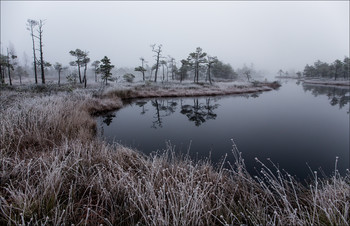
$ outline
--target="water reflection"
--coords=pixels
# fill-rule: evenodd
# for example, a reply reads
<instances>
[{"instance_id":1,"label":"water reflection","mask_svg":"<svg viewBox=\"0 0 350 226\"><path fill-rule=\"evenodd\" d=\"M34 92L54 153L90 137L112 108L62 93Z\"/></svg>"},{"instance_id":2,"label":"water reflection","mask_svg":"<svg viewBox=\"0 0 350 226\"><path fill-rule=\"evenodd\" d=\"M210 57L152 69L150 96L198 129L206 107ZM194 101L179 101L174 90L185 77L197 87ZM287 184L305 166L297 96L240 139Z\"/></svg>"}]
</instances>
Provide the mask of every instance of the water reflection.
<instances>
[{"instance_id":1,"label":"water reflection","mask_svg":"<svg viewBox=\"0 0 350 226\"><path fill-rule=\"evenodd\" d=\"M148 109L145 109L145 105L147 104L147 101L137 101L135 104L140 107L142 108L142 110L140 114L142 115L146 113L147 110L148 112Z\"/></svg>"},{"instance_id":2,"label":"water reflection","mask_svg":"<svg viewBox=\"0 0 350 226\"><path fill-rule=\"evenodd\" d=\"M208 97L206 98L200 98L172 99L164 99L138 100L134 102L129 102L130 105L139 107L140 111L140 115L145 115L148 111L153 114L152 119L151 128L157 129L163 127L163 122L164 118L169 116L176 112L177 110L183 115L187 117L189 121L193 122L195 126L199 127L204 123L209 120L215 120L217 116L216 110L221 106L217 102L221 99L218 97ZM115 113L108 113L102 117L102 123L108 126L112 123L114 117L116 117ZM252 98L258 98L261 93L255 93L251 94L241 94L237 96L243 97L247 99ZM178 105L180 108L178 109Z\"/></svg>"},{"instance_id":3,"label":"water reflection","mask_svg":"<svg viewBox=\"0 0 350 226\"><path fill-rule=\"evenodd\" d=\"M255 157L262 159L270 158L275 162L280 164L282 168L292 175L296 175L301 179L306 178L309 171L305 163L315 170L321 167L326 174L330 175L334 169L334 159L339 156L339 172L344 172L349 166L349 117L347 113L349 104L349 89L344 88L297 84L295 80L291 80L278 91L227 96L180 98L155 98L135 100L124 104L124 108L113 113L97 118L99 125L97 133L109 143L117 142L147 154L167 148L166 142L170 141L177 153L187 153L194 159L209 158L215 164L220 162L224 156L228 153L227 161L233 162L234 158L230 153L232 146L230 139L234 139L243 155L248 171L255 174L254 167L261 167L254 161Z\"/></svg>"},{"instance_id":4,"label":"water reflection","mask_svg":"<svg viewBox=\"0 0 350 226\"><path fill-rule=\"evenodd\" d=\"M101 117L103 118L103 123L107 125L108 127L112 122L114 117L115 117L117 116L113 113L109 113Z\"/></svg>"},{"instance_id":5,"label":"water reflection","mask_svg":"<svg viewBox=\"0 0 350 226\"><path fill-rule=\"evenodd\" d=\"M177 99L173 100L167 99L155 99L148 101L139 101L135 102L135 106L142 108L140 114L142 115L149 111L148 107L152 107L154 109L150 112L154 112L153 119L151 127L155 129L163 127L163 122L164 118L171 115L177 111L178 104L180 107L179 112L187 117L189 121L193 121L196 126L200 126L208 120L212 120L216 118L217 114L213 111L218 108L220 104L216 104L218 98L193 98L193 103L184 103L183 99ZM151 105L147 105L148 102Z\"/></svg>"},{"instance_id":6,"label":"water reflection","mask_svg":"<svg viewBox=\"0 0 350 226\"><path fill-rule=\"evenodd\" d=\"M216 101L211 99L212 98L207 98L206 97L205 102L199 102L199 98L195 98L194 100L193 98L193 105L185 104L187 105L181 105L181 109L180 113L184 115L189 119L187 120L194 122L194 123L197 127L208 120L215 119L218 115L213 111L219 107L219 104L215 104Z\"/></svg>"},{"instance_id":7,"label":"water reflection","mask_svg":"<svg viewBox=\"0 0 350 226\"><path fill-rule=\"evenodd\" d=\"M327 86L320 86L307 84L303 84L303 88L304 92L310 91L312 95L316 97L320 95L324 95L328 97L330 106L339 106L339 109L341 109L350 102L350 93L348 88L339 87L331 86L333 87ZM349 111L346 112L349 113Z\"/></svg>"},{"instance_id":8,"label":"water reflection","mask_svg":"<svg viewBox=\"0 0 350 226\"><path fill-rule=\"evenodd\" d=\"M153 118L155 119L152 123L152 128L162 128L163 118L169 116L175 112L177 104L177 102L175 101L163 99L160 100L156 99L155 100L151 100L151 104L155 109Z\"/></svg>"}]
</instances>

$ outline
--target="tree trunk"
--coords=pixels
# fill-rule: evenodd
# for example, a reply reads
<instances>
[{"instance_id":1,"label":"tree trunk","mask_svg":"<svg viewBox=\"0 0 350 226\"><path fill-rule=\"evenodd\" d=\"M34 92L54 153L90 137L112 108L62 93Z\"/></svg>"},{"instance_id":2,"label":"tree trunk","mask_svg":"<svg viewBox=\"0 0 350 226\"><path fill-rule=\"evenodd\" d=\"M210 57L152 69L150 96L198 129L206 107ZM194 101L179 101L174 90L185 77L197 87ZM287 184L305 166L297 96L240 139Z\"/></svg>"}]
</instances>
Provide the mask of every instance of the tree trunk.
<instances>
[{"instance_id":1,"label":"tree trunk","mask_svg":"<svg viewBox=\"0 0 350 226\"><path fill-rule=\"evenodd\" d=\"M196 77L197 71L196 73L197 68L196 70L196 65L195 65L194 78L194 84L196 81Z\"/></svg>"},{"instance_id":2,"label":"tree trunk","mask_svg":"<svg viewBox=\"0 0 350 226\"><path fill-rule=\"evenodd\" d=\"M208 70L208 75L210 84L212 84L211 78L210 69L211 69L209 65Z\"/></svg>"},{"instance_id":3,"label":"tree trunk","mask_svg":"<svg viewBox=\"0 0 350 226\"><path fill-rule=\"evenodd\" d=\"M144 64L143 65L144 61L143 59L142 62L142 71L143 77L143 81L145 81L144 66L143 68Z\"/></svg>"},{"instance_id":4,"label":"tree trunk","mask_svg":"<svg viewBox=\"0 0 350 226\"><path fill-rule=\"evenodd\" d=\"M158 53L157 58L156 68L155 75L155 82L157 82L157 76L159 64L159 55Z\"/></svg>"},{"instance_id":5,"label":"tree trunk","mask_svg":"<svg viewBox=\"0 0 350 226\"><path fill-rule=\"evenodd\" d=\"M84 88L88 87L87 86L87 77L86 76L87 64L85 64L84 73Z\"/></svg>"},{"instance_id":6,"label":"tree trunk","mask_svg":"<svg viewBox=\"0 0 350 226\"><path fill-rule=\"evenodd\" d=\"M11 72L10 58L9 53L7 48L7 58L8 56L7 63L8 73L9 79L9 83L12 87L12 82L11 75L10 70Z\"/></svg>"},{"instance_id":7,"label":"tree trunk","mask_svg":"<svg viewBox=\"0 0 350 226\"><path fill-rule=\"evenodd\" d=\"M33 27L31 27L31 33L32 37L33 49L34 64L33 68L34 67L35 82L36 84L38 83L37 72L36 56L35 49L35 44L33 31Z\"/></svg>"},{"instance_id":8,"label":"tree trunk","mask_svg":"<svg viewBox=\"0 0 350 226\"><path fill-rule=\"evenodd\" d=\"M157 53L156 69L155 74L155 82L157 82L157 76L159 65L160 51L161 53L160 48Z\"/></svg>"},{"instance_id":9,"label":"tree trunk","mask_svg":"<svg viewBox=\"0 0 350 226\"><path fill-rule=\"evenodd\" d=\"M168 80L168 66L166 66L166 72L167 82Z\"/></svg>"},{"instance_id":10,"label":"tree trunk","mask_svg":"<svg viewBox=\"0 0 350 226\"><path fill-rule=\"evenodd\" d=\"M9 83L12 87L12 81L10 71L10 66L8 66L8 75L9 79Z\"/></svg>"},{"instance_id":11,"label":"tree trunk","mask_svg":"<svg viewBox=\"0 0 350 226\"><path fill-rule=\"evenodd\" d=\"M60 71L59 69L58 74L59 77L58 82L58 86L60 86Z\"/></svg>"},{"instance_id":12,"label":"tree trunk","mask_svg":"<svg viewBox=\"0 0 350 226\"><path fill-rule=\"evenodd\" d=\"M80 62L77 63L78 67L78 72L79 78L79 82L82 83L81 77L80 66Z\"/></svg>"},{"instance_id":13,"label":"tree trunk","mask_svg":"<svg viewBox=\"0 0 350 226\"><path fill-rule=\"evenodd\" d=\"M43 27L42 21L40 21L39 30L39 34L40 50L40 58L41 74L42 84L45 84L45 79L44 68L43 51L42 34L43 30L42 29L42 25Z\"/></svg>"},{"instance_id":14,"label":"tree trunk","mask_svg":"<svg viewBox=\"0 0 350 226\"><path fill-rule=\"evenodd\" d=\"M0 75L1 83L4 84L5 82L5 76L4 69L1 65L0 63Z\"/></svg>"},{"instance_id":15,"label":"tree trunk","mask_svg":"<svg viewBox=\"0 0 350 226\"><path fill-rule=\"evenodd\" d=\"M198 83L199 71L199 64L200 63L196 62L196 71L195 69L196 73L196 77L195 75L196 83Z\"/></svg>"}]
</instances>

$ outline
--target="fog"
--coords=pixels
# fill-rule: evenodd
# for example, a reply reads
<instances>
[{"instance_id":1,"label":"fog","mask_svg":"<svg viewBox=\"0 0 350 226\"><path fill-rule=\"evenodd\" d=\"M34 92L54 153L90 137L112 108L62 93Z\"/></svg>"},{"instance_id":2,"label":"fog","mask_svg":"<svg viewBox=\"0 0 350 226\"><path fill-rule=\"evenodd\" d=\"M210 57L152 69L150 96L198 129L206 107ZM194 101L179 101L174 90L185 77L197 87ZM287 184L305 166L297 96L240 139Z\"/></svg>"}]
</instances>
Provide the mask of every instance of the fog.
<instances>
[{"instance_id":1,"label":"fog","mask_svg":"<svg viewBox=\"0 0 350 226\"><path fill-rule=\"evenodd\" d=\"M212 2L159 1L151 2L144 1L140 2L122 2L112 1L102 2L90 1L36 2L1 1L1 50L4 54L8 46L12 43L19 58L23 58L24 52L28 55L30 63L32 54L31 38L29 33L26 29L26 22L28 18L37 20L45 18L44 35L44 59L50 63L60 62L66 65L74 58L68 52L77 48L88 51L92 61L101 59L106 55L117 68L124 67L134 67L140 64L139 57L144 57L151 65L154 61L150 46L154 43L163 45L163 56L172 55L178 62L199 47L212 56L216 56L225 63L230 63L235 69L245 64L249 65L254 64L255 68L269 70L267 77L275 76L278 69L291 70L302 70L306 64L311 64L317 60L331 62L349 55L349 1L338 1L308 2L299 1L283 2L240 2L236 1Z\"/></svg>"}]
</instances>

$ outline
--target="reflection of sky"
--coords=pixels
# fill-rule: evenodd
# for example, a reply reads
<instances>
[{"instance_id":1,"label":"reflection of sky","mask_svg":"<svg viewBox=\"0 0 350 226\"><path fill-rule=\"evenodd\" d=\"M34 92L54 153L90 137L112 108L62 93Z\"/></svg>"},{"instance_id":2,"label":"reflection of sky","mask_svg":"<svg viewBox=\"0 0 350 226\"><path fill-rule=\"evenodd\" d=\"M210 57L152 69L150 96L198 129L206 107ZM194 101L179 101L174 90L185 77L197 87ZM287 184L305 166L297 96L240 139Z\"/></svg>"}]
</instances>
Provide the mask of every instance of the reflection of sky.
<instances>
[{"instance_id":1,"label":"reflection of sky","mask_svg":"<svg viewBox=\"0 0 350 226\"><path fill-rule=\"evenodd\" d=\"M342 108L331 106L329 96L322 94L315 97L309 91L304 92L302 86L295 85L295 80L281 86L280 91L271 91L260 94L258 98L254 98L250 95L235 96L211 97L211 104L218 104L217 108L212 111L217 115L215 119L207 120L198 126L185 115L180 113L182 105L194 105L194 98L172 99L158 99L158 102L177 102L174 113L168 115L165 111L160 113L162 117L162 127L157 129L151 128L153 122L156 118L155 108L149 100L144 106L148 111L141 115L142 107L133 104L118 111L110 126L104 126L104 134L110 139L114 137L122 143L133 146L147 153L164 148L166 140L171 140L172 144L176 145L175 150L185 152L191 140L190 154L195 158L199 156L209 157L210 152L212 161L216 162L226 153L230 154L228 160L232 161L234 156L230 155L231 147L231 138L235 141L244 158L249 169L253 170L253 166L259 167L255 163L254 158L257 157L263 161L268 157L292 174L304 177L307 170L306 161L315 170L321 167L328 175L332 171L334 166L335 156L339 156L339 171L344 172L345 168L349 168L349 116L347 112L349 104ZM198 98L198 103L206 105L206 98Z\"/></svg>"}]
</instances>

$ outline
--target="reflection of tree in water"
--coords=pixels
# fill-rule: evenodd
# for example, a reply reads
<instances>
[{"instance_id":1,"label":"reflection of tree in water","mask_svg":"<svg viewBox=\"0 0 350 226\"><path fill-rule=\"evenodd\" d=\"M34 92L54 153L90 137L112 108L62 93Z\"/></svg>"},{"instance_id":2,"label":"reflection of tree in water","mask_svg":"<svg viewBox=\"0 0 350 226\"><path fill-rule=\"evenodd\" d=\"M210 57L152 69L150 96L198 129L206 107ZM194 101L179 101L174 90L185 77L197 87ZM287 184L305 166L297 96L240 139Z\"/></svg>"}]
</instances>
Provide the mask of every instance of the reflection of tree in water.
<instances>
[{"instance_id":1,"label":"reflection of tree in water","mask_svg":"<svg viewBox=\"0 0 350 226\"><path fill-rule=\"evenodd\" d=\"M194 122L197 127L206 121L211 119L215 119L218 115L213 112L220 105L216 104L213 104L213 101L216 102L216 100L211 98L206 98L205 101L201 103L198 98L193 99L193 105L183 105L182 100L156 99L149 101L154 108L154 114L151 128L162 128L163 122L164 117L170 116L171 114L175 113L179 101L181 101L181 109L180 113L186 115L189 120ZM148 101L139 101L134 104L142 109L141 114L145 114L145 112L149 110L145 108Z\"/></svg>"},{"instance_id":2,"label":"reflection of tree in water","mask_svg":"<svg viewBox=\"0 0 350 226\"><path fill-rule=\"evenodd\" d=\"M148 109L145 109L145 105L147 104L147 101L137 101L135 104L140 107L142 108L141 115L145 114Z\"/></svg>"},{"instance_id":3,"label":"reflection of tree in water","mask_svg":"<svg viewBox=\"0 0 350 226\"><path fill-rule=\"evenodd\" d=\"M259 93L254 93L250 96L254 98L255 98L259 97Z\"/></svg>"},{"instance_id":4,"label":"reflection of tree in water","mask_svg":"<svg viewBox=\"0 0 350 226\"><path fill-rule=\"evenodd\" d=\"M342 108L349 103L350 103L350 100L349 89L345 88L332 87L324 86L316 86L305 84L304 83L303 88L305 92L309 91L316 97L319 95L325 95L328 97L330 105L334 106L338 105L340 109Z\"/></svg>"},{"instance_id":5,"label":"reflection of tree in water","mask_svg":"<svg viewBox=\"0 0 350 226\"><path fill-rule=\"evenodd\" d=\"M194 122L196 126L199 126L207 120L212 119L214 119L218 116L213 111L220 105L216 104L212 105L210 102L211 100L210 98L206 98L205 104L203 103L199 103L198 99L194 99L193 102L194 100L193 106L191 105L181 105L181 113L187 116L189 120Z\"/></svg>"},{"instance_id":6,"label":"reflection of tree in water","mask_svg":"<svg viewBox=\"0 0 350 226\"><path fill-rule=\"evenodd\" d=\"M155 121L152 122L152 126L151 127L156 129L157 127L160 128L162 127L162 118L163 118L170 115L174 113L176 109L177 103L176 101L168 100L160 100L156 99L151 101L152 106L155 107L155 117L154 115Z\"/></svg>"},{"instance_id":7,"label":"reflection of tree in water","mask_svg":"<svg viewBox=\"0 0 350 226\"><path fill-rule=\"evenodd\" d=\"M105 114L107 115L103 116L103 123L105 123L108 127L112 122L114 117L115 117L117 116L113 113L108 113L110 114Z\"/></svg>"}]
</instances>

